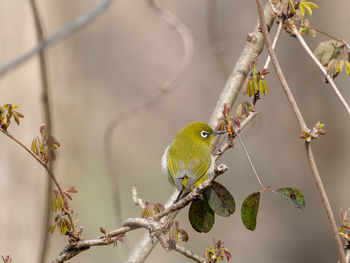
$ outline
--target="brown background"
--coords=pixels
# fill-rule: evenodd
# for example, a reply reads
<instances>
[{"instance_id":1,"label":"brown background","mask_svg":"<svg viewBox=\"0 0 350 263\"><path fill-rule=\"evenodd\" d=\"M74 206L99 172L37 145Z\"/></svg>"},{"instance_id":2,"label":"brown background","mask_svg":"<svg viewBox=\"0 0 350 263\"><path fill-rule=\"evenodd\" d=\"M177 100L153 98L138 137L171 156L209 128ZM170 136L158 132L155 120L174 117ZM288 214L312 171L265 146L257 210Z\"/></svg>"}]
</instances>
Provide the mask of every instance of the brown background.
<instances>
[{"instance_id":1,"label":"brown background","mask_svg":"<svg viewBox=\"0 0 350 263\"><path fill-rule=\"evenodd\" d=\"M61 143L56 164L56 175L64 186L75 185L79 191L71 204L79 215L85 238L97 237L100 225L111 231L121 225L116 219L107 167L103 151L103 133L107 123L122 109L142 101L155 91L158 86L172 76L181 61L183 50L179 36L152 12L145 1L121 0L116 2L93 23L66 39L49 48L48 53L55 136ZM214 228L207 235L193 232L187 220L187 208L178 218L190 235L190 241L186 246L202 256L204 247L212 243L212 238L223 240L233 255L233 262L336 262L336 250L325 213L311 175L295 118L275 76L271 74L267 79L269 93L258 105L259 117L241 134L263 182L274 187L295 186L301 189L306 199L306 211L298 211L269 192L262 196L257 228L254 232L246 230L240 220L240 205L246 196L259 188L240 145L224 155L223 160L231 169L218 180L234 194L238 211L229 218L217 218ZM178 16L188 27L193 34L195 47L194 59L189 74L177 90L164 98L152 109L118 127L113 136L114 157L120 179L122 201L121 218L140 216L140 211L132 202L130 190L133 183L138 186L140 196L145 200L164 202L173 189L161 174L160 157L177 130L189 122L208 120L225 81L217 60L211 51L206 26L206 0L157 1ZM283 33L277 49L277 55L309 127L320 120L326 124L327 136L313 143L315 157L337 219L338 209L350 207L348 196L349 174L349 117L329 86L324 84L322 75L295 39ZM10 254L15 262L37 262L43 223L46 176L43 169L31 157L8 138L0 135L0 255ZM36 57L0 79L0 104L11 103L19 105L25 117L20 126L14 125L8 130L29 146L43 121L43 112L40 98L41 88ZM36 40L32 14L28 1L0 1L0 65L3 65L36 45ZM218 1L218 25L225 48L223 62L228 71L232 69L245 43L246 36L256 24L257 16L255 1ZM348 0L333 1L316 1L320 8L312 16L312 25L341 38L350 41L348 10L350 6ZM42 1L37 1L49 36L94 5L96 1ZM126 243L117 248L107 247L93 248L74 258L72 262L94 262L99 261L120 262L141 234L141 229L127 235ZM149 257L148 262L190 262L175 252L166 253L158 246ZM54 258L66 243L66 238L55 233L51 238L49 259ZM349 77L342 75L335 80L345 97L350 100ZM325 37L320 36L316 39L306 38L312 48ZM241 94L237 101L247 101ZM260 58L260 65L264 62L266 55Z\"/></svg>"}]
</instances>

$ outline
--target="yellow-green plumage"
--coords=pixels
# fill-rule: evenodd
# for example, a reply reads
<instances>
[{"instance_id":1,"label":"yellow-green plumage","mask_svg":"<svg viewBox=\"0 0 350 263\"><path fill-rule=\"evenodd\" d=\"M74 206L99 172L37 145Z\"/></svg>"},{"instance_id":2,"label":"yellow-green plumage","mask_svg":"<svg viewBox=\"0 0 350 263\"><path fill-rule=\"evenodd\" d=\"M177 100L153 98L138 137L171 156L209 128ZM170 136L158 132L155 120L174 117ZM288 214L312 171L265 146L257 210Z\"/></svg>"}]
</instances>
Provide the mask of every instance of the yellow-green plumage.
<instances>
[{"instance_id":1,"label":"yellow-green plumage","mask_svg":"<svg viewBox=\"0 0 350 263\"><path fill-rule=\"evenodd\" d=\"M194 122L179 130L173 141L166 150L162 158L162 166L164 174L168 176L171 183L180 191L188 192L193 190L193 188L198 186L208 178L214 174L214 160L210 153L210 144L214 135L216 134L211 127L204 123L200 122Z\"/></svg>"}]
</instances>

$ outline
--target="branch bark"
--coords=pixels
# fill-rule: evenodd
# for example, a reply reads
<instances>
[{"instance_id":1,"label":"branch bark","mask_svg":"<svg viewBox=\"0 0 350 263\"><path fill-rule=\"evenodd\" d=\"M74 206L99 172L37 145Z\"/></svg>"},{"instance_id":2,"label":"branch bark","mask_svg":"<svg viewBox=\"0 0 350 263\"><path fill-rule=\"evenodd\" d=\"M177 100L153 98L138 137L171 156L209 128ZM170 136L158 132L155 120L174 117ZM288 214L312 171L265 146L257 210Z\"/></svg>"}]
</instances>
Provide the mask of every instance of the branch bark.
<instances>
[{"instance_id":1,"label":"branch bark","mask_svg":"<svg viewBox=\"0 0 350 263\"><path fill-rule=\"evenodd\" d=\"M261 0L256 0L258 10L260 25L263 34L264 40L276 72L279 79L282 87L286 95L300 126L301 130L308 130L308 129L301 113L282 71L273 49L271 42L269 38L268 31L266 24L264 20L264 15ZM311 145L309 142L305 142L305 144L307 155L314 179L322 200L330 225L336 245L338 252L339 261L342 263L345 263L345 255L342 244L341 240L338 234L334 216L331 208L325 191L317 168L315 162L312 152Z\"/></svg>"}]
</instances>

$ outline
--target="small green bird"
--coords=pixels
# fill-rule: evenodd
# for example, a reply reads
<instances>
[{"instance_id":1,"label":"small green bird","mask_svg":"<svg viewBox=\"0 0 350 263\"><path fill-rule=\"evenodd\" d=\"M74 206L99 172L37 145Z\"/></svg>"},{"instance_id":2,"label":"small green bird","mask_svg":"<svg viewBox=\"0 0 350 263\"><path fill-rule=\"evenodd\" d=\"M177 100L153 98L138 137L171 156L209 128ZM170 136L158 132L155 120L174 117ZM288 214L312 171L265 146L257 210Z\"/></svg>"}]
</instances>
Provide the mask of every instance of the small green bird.
<instances>
[{"instance_id":1,"label":"small green bird","mask_svg":"<svg viewBox=\"0 0 350 263\"><path fill-rule=\"evenodd\" d=\"M200 122L194 122L189 124L177 132L173 141L166 149L162 157L162 168L163 172L168 178L171 184L172 184L180 191L175 203L181 198L183 193L188 193L205 181L205 180L214 175L215 163L214 159L210 152L210 145L214 135L226 133L225 131L214 131L211 127L204 123Z\"/></svg>"}]
</instances>

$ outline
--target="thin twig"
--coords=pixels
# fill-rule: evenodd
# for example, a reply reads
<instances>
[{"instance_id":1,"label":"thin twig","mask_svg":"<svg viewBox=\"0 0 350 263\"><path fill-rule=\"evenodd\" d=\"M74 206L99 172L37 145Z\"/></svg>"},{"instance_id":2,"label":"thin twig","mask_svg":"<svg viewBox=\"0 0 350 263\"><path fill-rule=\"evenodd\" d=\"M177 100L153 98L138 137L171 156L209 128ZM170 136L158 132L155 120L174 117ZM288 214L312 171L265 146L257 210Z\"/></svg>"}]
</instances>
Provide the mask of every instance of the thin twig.
<instances>
[{"instance_id":1,"label":"thin twig","mask_svg":"<svg viewBox=\"0 0 350 263\"><path fill-rule=\"evenodd\" d=\"M262 189L266 189L266 188L262 183L257 173L252 161L248 152L243 142L238 134L236 134L236 136L238 139L243 148L247 158L248 158L248 160L255 176L257 180L262 188Z\"/></svg>"},{"instance_id":2,"label":"thin twig","mask_svg":"<svg viewBox=\"0 0 350 263\"><path fill-rule=\"evenodd\" d=\"M259 16L259 20L266 45L273 64L278 77L281 83L282 88L286 94L288 99L297 118L300 127L303 131L307 128L306 124L291 92L287 82L279 64L275 54L272 48L271 41L270 41L266 24L264 20L264 15L261 0L256 0ZM338 234L334 216L332 211L317 168L315 162L312 152L310 143L306 142L305 141L305 145L310 167L319 192L327 215L330 223L331 228L338 252L338 256L341 263L345 263L345 254L343 248L342 243Z\"/></svg>"},{"instance_id":3,"label":"thin twig","mask_svg":"<svg viewBox=\"0 0 350 263\"><path fill-rule=\"evenodd\" d=\"M350 52L350 45L344 40L338 38L326 32L312 26L308 26L300 24L299 25L300 27L304 27L310 29L312 29L319 33L325 35L323 36L327 36L327 37L337 41L345 45L348 51Z\"/></svg>"},{"instance_id":4,"label":"thin twig","mask_svg":"<svg viewBox=\"0 0 350 263\"><path fill-rule=\"evenodd\" d=\"M272 43L272 47L274 51L275 50L277 43L281 34L283 28L283 24L281 20L279 23L279 25L273 41ZM268 69L271 59L269 55L268 56L264 66L264 69Z\"/></svg>"},{"instance_id":5,"label":"thin twig","mask_svg":"<svg viewBox=\"0 0 350 263\"><path fill-rule=\"evenodd\" d=\"M134 203L142 209L146 208L145 207L145 205L141 198L138 198L138 196L137 189L135 185L133 185L132 188L132 196Z\"/></svg>"},{"instance_id":6,"label":"thin twig","mask_svg":"<svg viewBox=\"0 0 350 263\"><path fill-rule=\"evenodd\" d=\"M66 26L61 29L51 36L45 39L38 45L29 51L15 59L0 69L0 77L27 61L29 59L41 52L49 46L55 44L60 40L69 36L76 31L82 28L99 16L102 12L106 10L113 1L114 0L102 0L96 4L93 8L89 10L86 14L82 15Z\"/></svg>"},{"instance_id":7,"label":"thin twig","mask_svg":"<svg viewBox=\"0 0 350 263\"><path fill-rule=\"evenodd\" d=\"M186 249L185 248L178 245L177 244L174 250L193 260L200 263L207 263L209 262L205 259Z\"/></svg>"},{"instance_id":8,"label":"thin twig","mask_svg":"<svg viewBox=\"0 0 350 263\"><path fill-rule=\"evenodd\" d=\"M214 54L217 59L217 61L221 70L222 75L226 81L230 73L226 66L225 67L224 58L224 49L225 49L223 41L222 41L218 27L217 20L217 0L207 0L206 11L206 24L209 41L211 48L212 53Z\"/></svg>"},{"instance_id":9,"label":"thin twig","mask_svg":"<svg viewBox=\"0 0 350 263\"><path fill-rule=\"evenodd\" d=\"M57 180L54 174L49 168L45 162L43 161L33 152L26 146L20 141L12 135L6 131L0 128L0 131L10 138L22 147L43 166L48 173L50 177L53 181L62 196L66 210L67 215L71 224L73 233L78 233L76 229L71 209L69 207L68 199L63 189Z\"/></svg>"},{"instance_id":10,"label":"thin twig","mask_svg":"<svg viewBox=\"0 0 350 263\"><path fill-rule=\"evenodd\" d=\"M326 70L321 63L316 57L307 44L304 39L296 28L294 28L292 32L298 39L300 43L305 50L315 63L321 71L325 76L328 81L331 85L334 91L345 108L348 114L350 115L350 108L348 104L340 92L333 79L327 72Z\"/></svg>"},{"instance_id":11,"label":"thin twig","mask_svg":"<svg viewBox=\"0 0 350 263\"><path fill-rule=\"evenodd\" d=\"M51 138L52 131L53 129L51 117L51 111L49 95L48 94L50 89L49 85L46 54L44 51L39 54L39 61L42 90L42 100L45 119L45 123L47 128L47 132L48 138ZM50 234L47 229L50 223L51 219L50 207L51 199L51 195L53 188L53 182L48 176L47 181L47 191L45 200L46 202L46 209L44 215L45 220L44 221L43 234L42 247L40 255L39 262L44 263L48 251ZM32 10L36 31L37 39L39 43L45 39L45 35L42 21L35 0L30 0L30 5ZM53 148L49 144L48 150L49 170L53 171L53 164L54 164L52 160L53 156Z\"/></svg>"},{"instance_id":12,"label":"thin twig","mask_svg":"<svg viewBox=\"0 0 350 263\"><path fill-rule=\"evenodd\" d=\"M229 149L233 147L233 140L226 140L225 144L222 146L214 156L214 160L216 161ZM241 127L236 128L235 131L236 134L240 133L246 126L251 121L255 118L258 113L259 112L250 112L248 116L243 120L240 126Z\"/></svg>"},{"instance_id":13,"label":"thin twig","mask_svg":"<svg viewBox=\"0 0 350 263\"><path fill-rule=\"evenodd\" d=\"M68 244L60 253L59 256L52 260L51 263L61 263L70 259L77 255L81 252L86 250L94 246L104 246L113 244L114 239L113 239L130 231L139 228L135 226L126 226L113 231L106 234L108 235L105 236L108 236L112 238L110 242L104 235L95 239L86 240L77 242L77 244L75 245Z\"/></svg>"}]
</instances>

